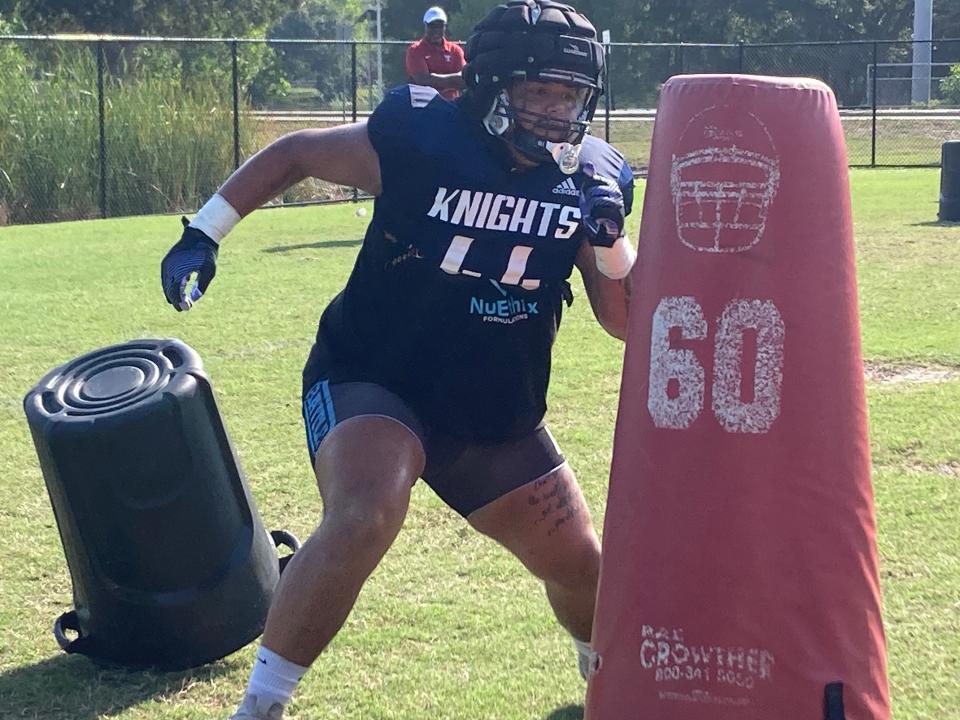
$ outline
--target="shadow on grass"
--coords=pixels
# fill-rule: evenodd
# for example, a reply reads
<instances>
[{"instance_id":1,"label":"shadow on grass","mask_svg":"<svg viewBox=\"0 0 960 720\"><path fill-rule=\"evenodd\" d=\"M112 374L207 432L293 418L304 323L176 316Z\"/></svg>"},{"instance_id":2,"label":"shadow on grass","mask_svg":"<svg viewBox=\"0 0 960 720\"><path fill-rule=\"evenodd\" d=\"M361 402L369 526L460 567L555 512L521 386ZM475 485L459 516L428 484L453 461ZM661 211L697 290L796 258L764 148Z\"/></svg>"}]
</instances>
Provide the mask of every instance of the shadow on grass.
<instances>
[{"instance_id":1,"label":"shadow on grass","mask_svg":"<svg viewBox=\"0 0 960 720\"><path fill-rule=\"evenodd\" d=\"M228 660L189 670L170 672L151 670L130 670L114 665L98 665L81 655L59 655L33 665L23 666L0 673L0 718L27 717L49 720L90 720L118 714L127 708L154 698L177 694L190 684L214 679L236 669Z\"/></svg>"},{"instance_id":2,"label":"shadow on grass","mask_svg":"<svg viewBox=\"0 0 960 720\"><path fill-rule=\"evenodd\" d=\"M558 708L548 715L544 720L582 720L584 716L584 706L580 705L569 705L562 708Z\"/></svg>"},{"instance_id":3,"label":"shadow on grass","mask_svg":"<svg viewBox=\"0 0 960 720\"><path fill-rule=\"evenodd\" d=\"M358 247L363 243L362 239L354 240L337 240L323 241L311 243L277 246L264 249L263 252L270 253L282 253L305 249L327 249L349 247Z\"/></svg>"},{"instance_id":4,"label":"shadow on grass","mask_svg":"<svg viewBox=\"0 0 960 720\"><path fill-rule=\"evenodd\" d=\"M947 228L956 227L960 227L960 221L953 221L938 220L934 221L928 221L911 224L916 227L942 227Z\"/></svg>"}]
</instances>

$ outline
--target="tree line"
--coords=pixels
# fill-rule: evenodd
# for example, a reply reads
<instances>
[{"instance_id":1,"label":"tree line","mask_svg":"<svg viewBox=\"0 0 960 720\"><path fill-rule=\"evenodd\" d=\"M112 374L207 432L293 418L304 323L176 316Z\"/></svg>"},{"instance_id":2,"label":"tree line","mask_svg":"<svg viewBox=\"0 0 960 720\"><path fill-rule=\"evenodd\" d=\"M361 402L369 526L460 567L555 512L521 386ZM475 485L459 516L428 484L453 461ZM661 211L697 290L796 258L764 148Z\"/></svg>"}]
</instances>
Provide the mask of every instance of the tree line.
<instances>
[{"instance_id":1,"label":"tree line","mask_svg":"<svg viewBox=\"0 0 960 720\"><path fill-rule=\"evenodd\" d=\"M754 44L871 40L900 41L899 45L884 45L876 57L882 75L901 79L882 83L877 92L881 103L900 104L908 81L914 6L910 0L592 0L579 0L576 7L593 19L599 31L609 29L615 43L746 43L748 52L715 48L614 49L610 56L611 96L618 105L653 106L660 83L673 74L694 72L739 72L815 76L828 82L847 107L871 103L871 69L875 60L870 46L756 48ZM243 4L230 0L0 0L0 32L47 34L62 32L179 37L235 37L279 39L369 40L375 36L373 0L252 0ZM245 97L252 105L290 108L345 105L358 96L363 107L375 105L381 74L385 87L405 82L401 47L374 48L364 44L356 67L343 45L245 45L240 60L240 78ZM107 60L112 78L165 75L183 80L204 76L222 84L229 74L229 60L206 48L184 46L176 51L142 45L137 47L109 47ZM493 5L495 0L381 0L381 28L384 39L413 40L422 34L422 15L428 5L440 2L450 17L449 37L462 40ZM960 1L934 0L934 38L960 38ZM960 73L960 43L942 43L934 48L933 62L954 65L954 77ZM957 78L942 79L935 101L955 103ZM934 74L947 75L945 64Z\"/></svg>"},{"instance_id":2,"label":"tree line","mask_svg":"<svg viewBox=\"0 0 960 720\"><path fill-rule=\"evenodd\" d=\"M616 42L789 42L821 40L909 40L912 32L913 0L648 0L581 0L576 5L602 29L610 29ZM17 31L33 33L75 32L204 37L282 37L293 30L314 38L341 39L345 28L356 38L370 37L370 7L376 0L254 0L242 3L227 0L0 0L0 17ZM383 37L403 40L417 38L422 32L421 17L432 0L382 0ZM450 16L450 37L465 39L473 25L493 6L492 0L439 0ZM960 38L960 4L952 0L934 0L934 38ZM616 18L616 24L604 21L608 18Z\"/></svg>"}]
</instances>

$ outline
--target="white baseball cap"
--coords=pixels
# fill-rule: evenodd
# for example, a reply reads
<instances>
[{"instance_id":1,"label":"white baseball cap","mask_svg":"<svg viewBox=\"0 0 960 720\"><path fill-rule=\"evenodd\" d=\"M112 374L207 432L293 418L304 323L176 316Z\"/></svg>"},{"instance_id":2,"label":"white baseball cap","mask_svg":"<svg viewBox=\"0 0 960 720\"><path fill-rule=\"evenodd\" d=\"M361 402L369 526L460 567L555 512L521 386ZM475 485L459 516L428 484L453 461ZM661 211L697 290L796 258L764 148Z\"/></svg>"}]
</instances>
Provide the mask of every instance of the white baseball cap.
<instances>
[{"instance_id":1,"label":"white baseball cap","mask_svg":"<svg viewBox=\"0 0 960 720\"><path fill-rule=\"evenodd\" d=\"M444 10L439 6L429 7L423 17L423 23L426 24L437 21L442 21L445 25L447 22L447 16Z\"/></svg>"}]
</instances>

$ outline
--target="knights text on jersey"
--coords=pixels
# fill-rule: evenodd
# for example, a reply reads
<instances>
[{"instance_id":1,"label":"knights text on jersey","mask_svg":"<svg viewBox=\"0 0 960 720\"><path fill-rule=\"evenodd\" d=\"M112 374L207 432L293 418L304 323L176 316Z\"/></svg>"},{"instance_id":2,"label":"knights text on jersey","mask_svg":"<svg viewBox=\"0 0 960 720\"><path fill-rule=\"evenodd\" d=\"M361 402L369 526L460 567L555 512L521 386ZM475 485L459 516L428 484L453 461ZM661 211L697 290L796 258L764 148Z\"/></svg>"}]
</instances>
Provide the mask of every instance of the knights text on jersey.
<instances>
[{"instance_id":1,"label":"knights text on jersey","mask_svg":"<svg viewBox=\"0 0 960 720\"><path fill-rule=\"evenodd\" d=\"M564 175L553 162L524 171L513 170L500 141L492 138L457 105L442 98L433 88L410 85L390 91L368 121L368 135L380 159L382 188L348 285L324 312L318 335L332 353L343 378L381 383L407 400L428 427L456 436L481 442L499 441L528 433L540 423L545 412L551 348L560 322L563 292L582 239L578 198L584 174ZM603 141L587 135L582 145L581 162L591 161L599 174L619 179L629 212L633 178L623 156Z\"/></svg>"}]
</instances>

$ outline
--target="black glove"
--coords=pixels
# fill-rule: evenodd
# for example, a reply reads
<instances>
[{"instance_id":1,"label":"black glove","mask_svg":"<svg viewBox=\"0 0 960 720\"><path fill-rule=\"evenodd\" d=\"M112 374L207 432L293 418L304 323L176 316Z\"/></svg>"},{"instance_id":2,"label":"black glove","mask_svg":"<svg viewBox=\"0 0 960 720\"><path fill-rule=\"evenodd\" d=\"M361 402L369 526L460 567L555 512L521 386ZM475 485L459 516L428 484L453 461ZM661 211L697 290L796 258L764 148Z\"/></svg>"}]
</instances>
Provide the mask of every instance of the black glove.
<instances>
[{"instance_id":1,"label":"black glove","mask_svg":"<svg viewBox=\"0 0 960 720\"><path fill-rule=\"evenodd\" d=\"M592 163L586 163L583 168L586 178L581 188L579 202L581 214L581 221L589 242L594 246L611 247L622 234L625 224L624 198L620 187L614 180L595 174Z\"/></svg>"},{"instance_id":2,"label":"black glove","mask_svg":"<svg viewBox=\"0 0 960 720\"><path fill-rule=\"evenodd\" d=\"M189 226L188 221L185 217L181 219L184 227L182 237L168 252L161 262L161 279L163 291L167 301L178 311L187 310L203 295L216 273L216 264L218 252L218 244L200 230ZM194 273L196 283L191 287L190 281Z\"/></svg>"}]
</instances>

